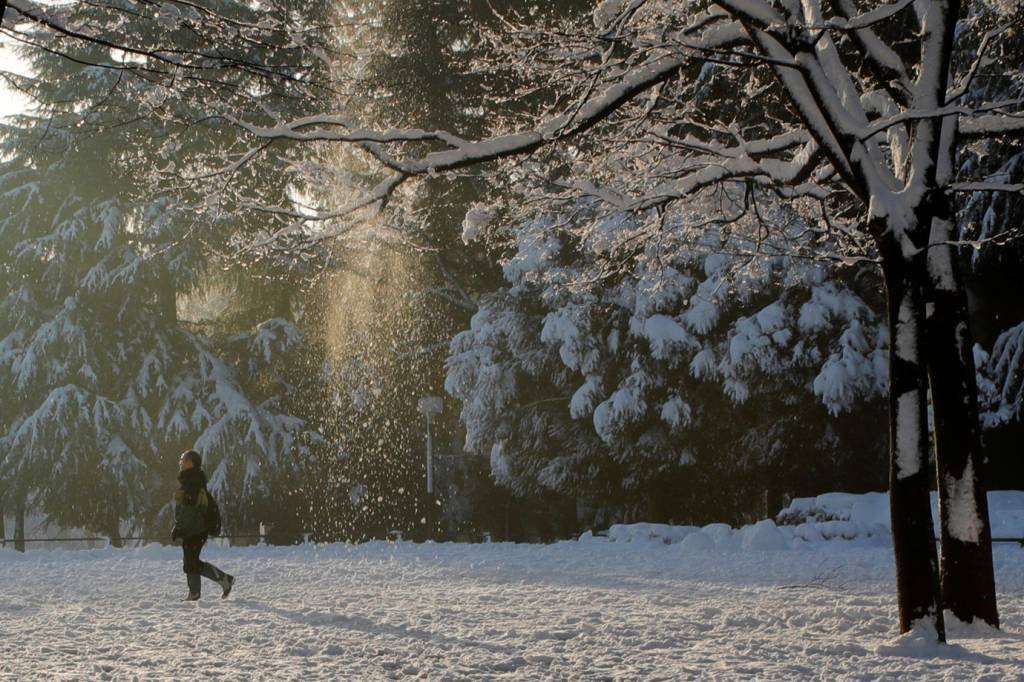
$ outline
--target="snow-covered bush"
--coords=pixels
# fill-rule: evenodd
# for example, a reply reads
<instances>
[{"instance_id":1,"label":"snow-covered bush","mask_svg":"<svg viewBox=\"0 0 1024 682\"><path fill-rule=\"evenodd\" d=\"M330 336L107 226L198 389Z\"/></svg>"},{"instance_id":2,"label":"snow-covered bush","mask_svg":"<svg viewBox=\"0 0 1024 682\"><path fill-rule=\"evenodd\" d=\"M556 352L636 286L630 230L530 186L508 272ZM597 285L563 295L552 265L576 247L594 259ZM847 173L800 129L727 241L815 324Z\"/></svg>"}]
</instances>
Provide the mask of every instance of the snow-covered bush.
<instances>
[{"instance_id":1,"label":"snow-covered bush","mask_svg":"<svg viewBox=\"0 0 1024 682\"><path fill-rule=\"evenodd\" d=\"M611 542L662 545L677 545L686 553L716 550L741 551L762 551L788 549L821 548L827 543L844 541L869 544L888 543L891 539L888 496L884 493L873 492L864 494L826 493L815 497L794 499L772 519L764 519L738 528L722 523L713 523L700 527L645 523L619 524L611 526L606 533L585 532L578 540L587 542L604 541ZM1024 538L1024 491L997 490L987 493L993 537L1009 540ZM931 501L933 518L938 525L937 495L932 492Z\"/></svg>"},{"instance_id":2,"label":"snow-covered bush","mask_svg":"<svg viewBox=\"0 0 1024 682\"><path fill-rule=\"evenodd\" d=\"M461 401L468 450L490 455L496 481L522 493L548 489L601 500L615 519L634 512L652 521L699 513L695 500L711 486L744 486L740 473L773 468L776 473L834 465L865 456L841 438L831 417L880 396L886 390L886 336L855 270L834 272L825 265L766 254L756 262L722 252L723 235L710 230L694 242L685 217L662 221L658 240L642 238L649 225L621 216L595 231L573 227L568 220L544 219L506 228L515 247L503 268L508 286L483 298L469 328L451 342L446 389ZM650 503L662 493L673 501L654 512ZM782 475L778 487L802 485ZM817 449L814 462L805 453Z\"/></svg>"}]
</instances>

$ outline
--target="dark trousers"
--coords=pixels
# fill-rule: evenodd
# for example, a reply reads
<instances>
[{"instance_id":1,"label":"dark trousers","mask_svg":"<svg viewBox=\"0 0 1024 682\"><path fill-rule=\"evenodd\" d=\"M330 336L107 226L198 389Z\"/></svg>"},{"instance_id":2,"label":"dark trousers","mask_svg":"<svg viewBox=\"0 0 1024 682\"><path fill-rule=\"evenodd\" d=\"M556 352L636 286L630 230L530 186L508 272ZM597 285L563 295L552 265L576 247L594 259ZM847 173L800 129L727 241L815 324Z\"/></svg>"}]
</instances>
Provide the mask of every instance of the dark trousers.
<instances>
[{"instance_id":1,"label":"dark trousers","mask_svg":"<svg viewBox=\"0 0 1024 682\"><path fill-rule=\"evenodd\" d=\"M210 563L204 562L200 559L200 554L206 542L206 538L202 537L184 539L183 544L183 570L186 575L189 591L193 594L201 594L201 576L219 583L226 575L225 573Z\"/></svg>"}]
</instances>

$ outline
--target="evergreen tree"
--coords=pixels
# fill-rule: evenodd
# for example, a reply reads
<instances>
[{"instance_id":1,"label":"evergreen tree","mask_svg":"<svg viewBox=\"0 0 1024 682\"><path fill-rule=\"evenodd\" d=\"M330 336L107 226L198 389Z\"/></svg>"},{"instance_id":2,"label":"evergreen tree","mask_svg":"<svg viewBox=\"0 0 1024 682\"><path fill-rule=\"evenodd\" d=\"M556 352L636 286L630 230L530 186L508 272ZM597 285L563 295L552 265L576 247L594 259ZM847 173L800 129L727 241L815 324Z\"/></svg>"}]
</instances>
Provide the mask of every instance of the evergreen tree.
<instances>
[{"instance_id":1,"label":"evergreen tree","mask_svg":"<svg viewBox=\"0 0 1024 682\"><path fill-rule=\"evenodd\" d=\"M171 496L175 454L194 446L203 453L212 489L227 497L227 530L255 526L252 510L275 476L309 446L305 420L285 408L291 387L277 368L303 340L293 321L275 314L272 295L238 315L241 301L232 301L212 319L194 315L189 303L233 269L236 281L242 266L221 256L264 228L264 219L231 211L232 203L200 200L201 192L156 192L145 174L153 160L188 145L229 150L232 137L227 128L190 123L200 118L202 103L168 105L164 83L127 72L106 46L87 43L78 47L76 62L47 52L27 50L32 76L22 83L37 101L34 110L2 129L6 160L0 178L4 208L0 237L9 256L4 264L0 372L13 409L5 412L1 469L14 497L44 511L53 522L101 530L117 542L122 526L150 527ZM253 193L276 202L293 190L288 178L262 164L244 170ZM139 41L162 39L140 15L134 28ZM233 85L243 96L257 77L237 71ZM270 277L276 266L269 260L247 269ZM96 26L111 16L96 6ZM166 142L171 130L180 132L172 146Z\"/></svg>"},{"instance_id":2,"label":"evergreen tree","mask_svg":"<svg viewBox=\"0 0 1024 682\"><path fill-rule=\"evenodd\" d=\"M452 342L447 388L462 401L469 448L490 455L495 477L519 491L556 490L589 498L598 504L599 524L624 519L710 521L709 508L736 520L762 514L761 495L771 489L773 506L787 493L808 494L830 479L855 490L882 486L870 463L879 464L883 433L861 437L846 425L878 414L885 385L885 333L866 301L872 298L871 280L778 255L768 243L757 267L743 264L748 259L722 254L718 235L693 244L682 223L662 222L659 240L634 248L642 225L622 215L595 233L576 230L560 216L512 228L519 248L504 266L509 286L486 298L470 327ZM830 417L825 408L835 414L856 407L859 414L841 420ZM813 391L824 404L817 407L800 397Z\"/></svg>"}]
</instances>

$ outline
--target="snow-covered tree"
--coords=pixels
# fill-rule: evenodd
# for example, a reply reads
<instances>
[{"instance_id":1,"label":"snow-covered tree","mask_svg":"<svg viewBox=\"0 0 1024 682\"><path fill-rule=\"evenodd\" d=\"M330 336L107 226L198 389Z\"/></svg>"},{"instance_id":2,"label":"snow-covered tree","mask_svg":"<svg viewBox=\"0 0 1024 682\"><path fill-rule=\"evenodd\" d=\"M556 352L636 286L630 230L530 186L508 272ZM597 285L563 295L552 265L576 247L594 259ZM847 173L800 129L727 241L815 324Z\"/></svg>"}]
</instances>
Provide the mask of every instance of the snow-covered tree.
<instances>
[{"instance_id":1,"label":"snow-covered tree","mask_svg":"<svg viewBox=\"0 0 1024 682\"><path fill-rule=\"evenodd\" d=\"M983 423L990 430L1014 421L1021 425L1022 379L1024 375L1024 354L1021 350L1024 309L1014 287L1006 285L1017 275L1024 253L1020 238L1020 227L1024 222L1024 196L1019 192L986 192L979 188L965 197L961 212L960 239L976 248L967 257L975 306L989 313L986 317L974 317L979 326L978 337L986 339L987 351L980 353L981 394L984 408ZM1008 135L977 139L960 152L961 167L1010 187L1024 187L1024 148L1018 136ZM990 55L1002 67L996 72L972 79L968 89L970 100L979 101L1000 97L1021 99L1024 95L1024 40L1001 41ZM970 10L976 22L981 18L998 27L1008 8L1004 3L984 2L974 4ZM963 34L974 46L964 57L973 57L987 49L994 38L985 31ZM1000 249L982 248L990 242L999 243Z\"/></svg>"},{"instance_id":2,"label":"snow-covered tree","mask_svg":"<svg viewBox=\"0 0 1024 682\"><path fill-rule=\"evenodd\" d=\"M253 215L238 217L201 194L154 192L146 171L180 121L197 119L200 109L164 106L165 84L138 76L140 63L129 58L135 76L125 76L125 58L100 41L87 41L68 49L78 60L39 50L25 50L31 72L17 81L34 99L33 111L4 127L3 216L0 233L5 249L1 378L12 409L5 411L1 470L18 501L29 501L56 522L99 529L118 541L121 526L151 524L165 502L177 452L192 446L204 453L212 489L225 496L229 530L260 521L246 512L284 466L308 447L307 424L284 404L293 388L277 368L303 341L294 321L280 315L267 291L246 298L230 282L232 240L248 241L263 222ZM112 17L98 6L75 18L114 33L135 28L137 44L162 39L120 6ZM289 180L261 165L243 171L255 191L280 200L289 193ZM174 143L212 146L231 143L213 128L190 126ZM245 92L254 76L235 71L231 85ZM248 273L273 276L273 262L264 261Z\"/></svg>"},{"instance_id":3,"label":"snow-covered tree","mask_svg":"<svg viewBox=\"0 0 1024 682\"><path fill-rule=\"evenodd\" d=\"M749 187L756 203L789 202L817 232L847 254L876 254L885 277L890 330L891 490L901 629L928 619L944 637L928 499L928 388L936 424L943 559L942 583L947 605L961 618L997 622L972 352L961 272L954 254L955 194L962 191L1015 192L1020 188L956 163L958 153L973 141L1020 133L1019 100L1001 90L976 98L971 83L998 75L1001 66L989 56L1019 36L1008 7L987 16L947 2L878 4L721 1L705 6L611 0L598 5L590 33L573 26L549 33L520 31L518 65L541 65L559 113L488 139L473 141L450 131L394 130L377 134L338 116L243 124L259 140L325 140L357 143L389 172L358 205L387 200L407 179L452 171L493 160L534 155L520 166L520 178L533 174L547 179L545 196L587 195L599 198L608 211L658 212L694 198ZM734 198L722 202L718 222L728 222L738 206L752 207ZM704 89L728 107L707 107ZM537 159L541 148L561 152ZM958 19L971 30L957 32Z\"/></svg>"},{"instance_id":4,"label":"snow-covered tree","mask_svg":"<svg viewBox=\"0 0 1024 682\"><path fill-rule=\"evenodd\" d=\"M885 392L885 331L867 303L822 264L765 254L755 266L721 252L722 234L709 232L696 244L674 219L663 221L659 240L637 242L644 224L624 214L609 220L599 231L579 230L561 215L514 228L515 251L504 267L509 286L485 298L470 327L453 341L447 388L462 401L469 448L491 456L494 477L523 492L549 488L621 505L645 505L647 517L700 519L712 496L722 499L724 487L738 493L744 472L772 473L756 492L800 480L802 468L821 471L827 461L839 472L868 455L826 436L838 427L822 406L802 409L813 389L833 413L850 408L858 400ZM651 504L670 480L674 489L658 504Z\"/></svg>"}]
</instances>

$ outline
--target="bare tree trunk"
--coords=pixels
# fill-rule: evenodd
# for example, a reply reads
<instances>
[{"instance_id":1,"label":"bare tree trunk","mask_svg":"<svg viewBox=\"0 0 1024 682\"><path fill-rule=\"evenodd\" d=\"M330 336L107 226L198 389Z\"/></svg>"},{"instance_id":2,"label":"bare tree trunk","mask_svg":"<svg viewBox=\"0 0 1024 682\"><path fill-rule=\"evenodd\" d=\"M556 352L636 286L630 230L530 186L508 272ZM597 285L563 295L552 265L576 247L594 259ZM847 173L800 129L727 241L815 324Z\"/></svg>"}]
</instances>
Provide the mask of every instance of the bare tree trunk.
<instances>
[{"instance_id":1,"label":"bare tree trunk","mask_svg":"<svg viewBox=\"0 0 1024 682\"><path fill-rule=\"evenodd\" d=\"M934 418L941 532L941 585L943 602L962 622L973 622L977 617L996 628L999 622L992 555L991 530L988 511L977 397L976 372L966 299L961 276L952 247L947 245L952 225L946 220L948 229L933 225L928 261L926 349Z\"/></svg>"},{"instance_id":2,"label":"bare tree trunk","mask_svg":"<svg viewBox=\"0 0 1024 682\"><path fill-rule=\"evenodd\" d=\"M115 512L110 522L110 529L108 533L109 545L116 548L122 548L124 545L120 531L120 522L117 514Z\"/></svg>"},{"instance_id":3,"label":"bare tree trunk","mask_svg":"<svg viewBox=\"0 0 1024 682\"><path fill-rule=\"evenodd\" d=\"M939 575L929 492L926 374L923 362L923 293L920 275L924 275L923 257L909 263L903 259L896 244L890 238L882 254L887 293L888 326L891 339L889 368L890 384L890 507L896 575L900 630L907 633L918 621L930 621L934 624L939 641L946 641L939 585Z\"/></svg>"},{"instance_id":4,"label":"bare tree trunk","mask_svg":"<svg viewBox=\"0 0 1024 682\"><path fill-rule=\"evenodd\" d=\"M15 501L14 511L15 521L14 538L16 551L25 552L25 506L24 501L19 499Z\"/></svg>"}]
</instances>

